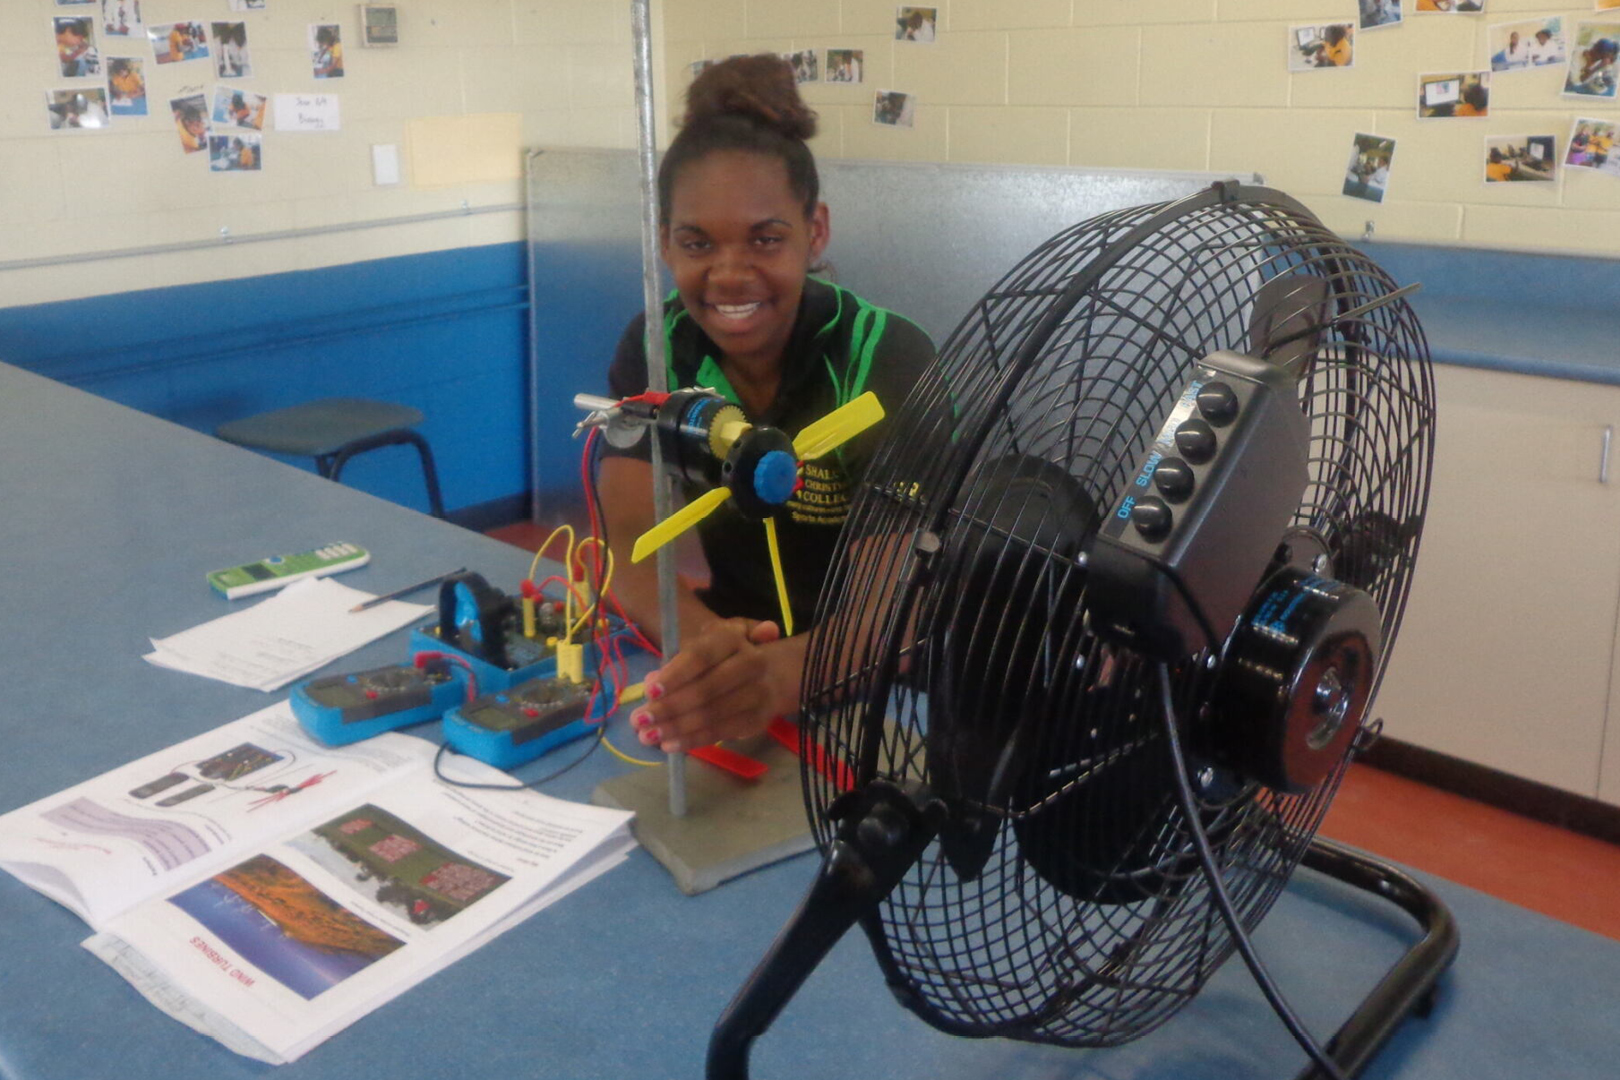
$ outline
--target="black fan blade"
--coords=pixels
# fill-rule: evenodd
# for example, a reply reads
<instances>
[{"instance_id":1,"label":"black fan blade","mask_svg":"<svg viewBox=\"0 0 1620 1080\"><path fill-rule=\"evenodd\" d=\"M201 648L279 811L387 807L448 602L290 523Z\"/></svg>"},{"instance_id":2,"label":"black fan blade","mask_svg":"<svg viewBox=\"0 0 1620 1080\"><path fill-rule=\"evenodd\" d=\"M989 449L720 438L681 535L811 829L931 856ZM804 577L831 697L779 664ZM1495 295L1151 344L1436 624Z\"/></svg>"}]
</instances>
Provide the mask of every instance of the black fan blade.
<instances>
[{"instance_id":1,"label":"black fan blade","mask_svg":"<svg viewBox=\"0 0 1620 1080\"><path fill-rule=\"evenodd\" d=\"M1329 283L1315 274L1296 272L1274 278L1261 287L1255 297L1250 317L1248 351L1252 356L1270 360L1298 377L1307 362L1317 351L1329 324Z\"/></svg>"},{"instance_id":2,"label":"black fan blade","mask_svg":"<svg viewBox=\"0 0 1620 1080\"><path fill-rule=\"evenodd\" d=\"M1333 560L1335 575L1339 580L1368 592L1374 591L1407 554L1412 540L1422 532L1422 515L1414 515L1400 523L1384 512L1373 510L1356 516L1338 542L1338 551Z\"/></svg>"},{"instance_id":3,"label":"black fan blade","mask_svg":"<svg viewBox=\"0 0 1620 1080\"><path fill-rule=\"evenodd\" d=\"M1041 701L1064 663L1059 654L1081 636L1070 628L1079 615L1084 577L1077 560L1100 523L1095 503L1071 475L1048 461L1012 454L983 466L968 485L948 540L941 587L950 600L935 609L929 632L929 717L926 744L931 785L952 811L940 832L941 849L957 874L967 881L978 876L993 851L1004 808L1026 764L1027 701Z\"/></svg>"}]
</instances>

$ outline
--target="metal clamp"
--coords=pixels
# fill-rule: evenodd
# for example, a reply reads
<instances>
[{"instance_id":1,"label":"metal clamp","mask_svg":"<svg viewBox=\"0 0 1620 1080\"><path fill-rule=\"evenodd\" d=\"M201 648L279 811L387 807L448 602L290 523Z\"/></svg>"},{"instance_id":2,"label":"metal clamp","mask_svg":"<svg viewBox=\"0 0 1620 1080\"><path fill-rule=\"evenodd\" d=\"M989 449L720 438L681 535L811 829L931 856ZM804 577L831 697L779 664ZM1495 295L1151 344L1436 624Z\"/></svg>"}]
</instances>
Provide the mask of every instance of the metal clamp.
<instances>
[{"instance_id":1,"label":"metal clamp","mask_svg":"<svg viewBox=\"0 0 1620 1080\"><path fill-rule=\"evenodd\" d=\"M1351 758L1359 758L1372 748L1382 737L1384 722L1383 718L1379 717L1363 724L1358 730L1351 743L1350 754Z\"/></svg>"}]
</instances>

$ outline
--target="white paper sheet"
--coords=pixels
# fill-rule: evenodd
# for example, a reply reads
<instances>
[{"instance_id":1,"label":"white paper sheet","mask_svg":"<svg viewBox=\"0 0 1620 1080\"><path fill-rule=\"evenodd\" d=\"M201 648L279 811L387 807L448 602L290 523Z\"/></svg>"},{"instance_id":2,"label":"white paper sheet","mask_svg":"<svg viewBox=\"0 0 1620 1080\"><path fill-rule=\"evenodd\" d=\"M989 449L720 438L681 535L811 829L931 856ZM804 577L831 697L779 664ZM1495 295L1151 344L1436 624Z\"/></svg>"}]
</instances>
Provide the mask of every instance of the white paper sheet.
<instances>
[{"instance_id":1,"label":"white paper sheet","mask_svg":"<svg viewBox=\"0 0 1620 1080\"><path fill-rule=\"evenodd\" d=\"M245 610L238 611L165 638L151 640L155 651L142 657L152 664L265 691L274 691L391 632L425 617L432 607L393 600L356 614L349 610L373 596L324 577L297 582Z\"/></svg>"},{"instance_id":2,"label":"white paper sheet","mask_svg":"<svg viewBox=\"0 0 1620 1080\"><path fill-rule=\"evenodd\" d=\"M280 132L320 132L341 130L339 98L333 94L277 94L273 96L275 127Z\"/></svg>"},{"instance_id":3,"label":"white paper sheet","mask_svg":"<svg viewBox=\"0 0 1620 1080\"><path fill-rule=\"evenodd\" d=\"M433 744L394 732L344 748L311 744L283 702L0 817L0 867L83 916L98 933L83 943L164 1012L243 1055L267 1062L292 1061L347 1025L622 862L634 845L627 813L560 801L532 790L458 787L435 774ZM477 785L513 783L509 776L469 758L455 756L441 763L444 778Z\"/></svg>"}]
</instances>

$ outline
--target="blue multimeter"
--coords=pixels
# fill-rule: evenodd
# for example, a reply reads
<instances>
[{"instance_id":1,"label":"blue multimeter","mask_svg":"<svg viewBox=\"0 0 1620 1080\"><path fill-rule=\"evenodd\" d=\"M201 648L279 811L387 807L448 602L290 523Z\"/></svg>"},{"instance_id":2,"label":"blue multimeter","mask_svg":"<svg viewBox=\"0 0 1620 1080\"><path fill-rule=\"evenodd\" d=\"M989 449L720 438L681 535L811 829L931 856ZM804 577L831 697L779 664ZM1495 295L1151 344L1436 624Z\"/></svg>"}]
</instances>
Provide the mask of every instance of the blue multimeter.
<instances>
[{"instance_id":1,"label":"blue multimeter","mask_svg":"<svg viewBox=\"0 0 1620 1080\"><path fill-rule=\"evenodd\" d=\"M466 696L466 677L455 667L444 660L433 660L420 667L410 664L378 668L347 675L323 676L295 684L289 697L293 713L305 731L327 745L343 745L406 726L436 719Z\"/></svg>"},{"instance_id":2,"label":"blue multimeter","mask_svg":"<svg viewBox=\"0 0 1620 1080\"><path fill-rule=\"evenodd\" d=\"M509 689L486 694L445 713L442 732L447 743L458 752L505 770L532 760L568 742L591 733L596 725L591 718L594 702L589 686L550 676L528 680ZM599 697L611 697L611 691L605 687ZM600 706L595 711L597 718L606 714Z\"/></svg>"}]
</instances>

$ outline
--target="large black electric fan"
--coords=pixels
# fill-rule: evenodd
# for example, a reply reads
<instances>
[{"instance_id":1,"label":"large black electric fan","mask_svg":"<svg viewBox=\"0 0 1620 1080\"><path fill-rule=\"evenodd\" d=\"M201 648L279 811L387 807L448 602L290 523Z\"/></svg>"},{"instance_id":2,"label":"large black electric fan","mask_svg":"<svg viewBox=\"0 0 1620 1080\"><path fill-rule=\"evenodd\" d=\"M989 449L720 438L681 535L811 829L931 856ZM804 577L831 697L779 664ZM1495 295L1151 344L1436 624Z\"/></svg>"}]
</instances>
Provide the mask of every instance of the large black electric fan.
<instances>
[{"instance_id":1,"label":"large black electric fan","mask_svg":"<svg viewBox=\"0 0 1620 1080\"><path fill-rule=\"evenodd\" d=\"M805 800L824 860L809 895L717 1027L708 1054L710 1080L747 1076L747 1051L834 942L859 921L891 988L907 1007L943 1031L1095 1048L1125 1043L1170 1019L1237 948L1321 1076L1357 1073L1408 1012L1425 1010L1458 941L1449 911L1401 871L1314 836L1349 761L1377 732L1367 713L1399 626L1422 532L1435 432L1429 349L1402 288L1293 199L1266 188L1221 184L1184 200L1107 213L1062 232L1028 256L976 304L896 415L860 486L818 608L801 699ZM1426 931L1324 1048L1299 1026L1247 941L1301 862L1396 901Z\"/></svg>"}]
</instances>

